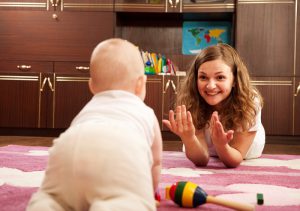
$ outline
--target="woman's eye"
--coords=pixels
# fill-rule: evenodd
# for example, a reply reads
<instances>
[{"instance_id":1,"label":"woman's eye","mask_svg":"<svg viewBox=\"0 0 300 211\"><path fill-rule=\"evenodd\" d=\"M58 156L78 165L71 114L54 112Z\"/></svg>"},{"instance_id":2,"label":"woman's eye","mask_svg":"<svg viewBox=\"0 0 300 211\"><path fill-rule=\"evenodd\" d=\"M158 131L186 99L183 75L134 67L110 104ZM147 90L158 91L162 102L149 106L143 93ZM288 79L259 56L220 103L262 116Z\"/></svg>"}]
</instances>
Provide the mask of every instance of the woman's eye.
<instances>
[{"instance_id":1,"label":"woman's eye","mask_svg":"<svg viewBox=\"0 0 300 211\"><path fill-rule=\"evenodd\" d=\"M221 76L217 76L218 81L219 80L221 80L225 79L225 76L219 75Z\"/></svg>"},{"instance_id":2,"label":"woman's eye","mask_svg":"<svg viewBox=\"0 0 300 211\"><path fill-rule=\"evenodd\" d=\"M206 78L205 76L201 75L198 77L198 79L203 80L207 79Z\"/></svg>"}]
</instances>

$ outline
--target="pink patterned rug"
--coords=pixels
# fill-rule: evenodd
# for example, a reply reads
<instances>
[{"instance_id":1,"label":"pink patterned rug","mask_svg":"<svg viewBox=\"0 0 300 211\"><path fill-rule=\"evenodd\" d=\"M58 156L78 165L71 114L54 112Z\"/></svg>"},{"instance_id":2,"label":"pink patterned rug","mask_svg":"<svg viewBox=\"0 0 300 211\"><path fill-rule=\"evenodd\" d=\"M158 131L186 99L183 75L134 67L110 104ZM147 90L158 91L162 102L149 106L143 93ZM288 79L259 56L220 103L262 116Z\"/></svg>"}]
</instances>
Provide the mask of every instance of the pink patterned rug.
<instances>
[{"instance_id":1,"label":"pink patterned rug","mask_svg":"<svg viewBox=\"0 0 300 211\"><path fill-rule=\"evenodd\" d=\"M207 167L203 168L196 168L185 156L182 152L166 152L163 153L163 166L160 190L162 200L157 211L174 210L230 210L221 206L210 204L205 204L195 208L181 208L173 202L165 199L164 195L165 191L165 187L179 181L190 181L199 185L207 194L237 202L248 203L255 205L255 210L285 210L287 211L300 210L300 155L264 155L260 158L243 162L238 168L232 169L225 168L223 164L217 159L211 159ZM25 210L29 198L41 183L48 158L48 147L37 147L11 145L0 148L0 209L6 211L21 211ZM262 193L264 197L264 205L257 205L256 193Z\"/></svg>"}]
</instances>

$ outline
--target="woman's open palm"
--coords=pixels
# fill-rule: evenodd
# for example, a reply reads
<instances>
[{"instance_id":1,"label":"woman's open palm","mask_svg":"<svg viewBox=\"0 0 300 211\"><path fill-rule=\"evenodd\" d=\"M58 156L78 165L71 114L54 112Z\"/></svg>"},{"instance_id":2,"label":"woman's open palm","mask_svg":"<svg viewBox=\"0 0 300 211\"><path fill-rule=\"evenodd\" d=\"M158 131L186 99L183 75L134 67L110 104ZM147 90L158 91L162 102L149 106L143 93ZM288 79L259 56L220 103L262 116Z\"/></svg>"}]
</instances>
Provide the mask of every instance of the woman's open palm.
<instances>
[{"instance_id":1,"label":"woman's open palm","mask_svg":"<svg viewBox=\"0 0 300 211\"><path fill-rule=\"evenodd\" d=\"M212 114L210 122L211 135L212 141L214 145L224 145L230 142L230 141L233 137L233 130L228 130L230 131L225 132L222 124L219 120L219 117L217 112L216 111Z\"/></svg>"},{"instance_id":2,"label":"woman's open palm","mask_svg":"<svg viewBox=\"0 0 300 211\"><path fill-rule=\"evenodd\" d=\"M195 134L195 128L192 119L191 113L188 111L186 111L186 105L176 106L176 113L172 110L169 111L169 120L163 120L163 122L171 131L177 135L183 140L183 139L187 139L193 137Z\"/></svg>"}]
</instances>

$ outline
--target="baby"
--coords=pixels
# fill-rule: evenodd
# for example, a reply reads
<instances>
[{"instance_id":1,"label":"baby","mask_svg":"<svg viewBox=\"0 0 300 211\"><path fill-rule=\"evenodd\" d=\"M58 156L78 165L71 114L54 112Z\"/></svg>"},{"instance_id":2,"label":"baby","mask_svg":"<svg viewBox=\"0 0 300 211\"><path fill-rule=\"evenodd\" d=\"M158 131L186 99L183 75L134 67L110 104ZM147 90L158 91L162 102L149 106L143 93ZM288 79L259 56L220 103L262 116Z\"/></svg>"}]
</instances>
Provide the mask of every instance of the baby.
<instances>
[{"instance_id":1,"label":"baby","mask_svg":"<svg viewBox=\"0 0 300 211\"><path fill-rule=\"evenodd\" d=\"M146 77L144 73L144 65L138 48L128 41L114 38L101 42L93 51L90 62L90 76L89 87L94 96L73 120L70 127L55 140L53 145L49 152L49 159L44 180L39 190L32 197L27 207L27 211L68 210L102 210L131 211L156 210L154 193L158 186L160 177L162 150L162 139L158 121L152 109L145 105L143 101L146 93Z\"/></svg>"}]
</instances>

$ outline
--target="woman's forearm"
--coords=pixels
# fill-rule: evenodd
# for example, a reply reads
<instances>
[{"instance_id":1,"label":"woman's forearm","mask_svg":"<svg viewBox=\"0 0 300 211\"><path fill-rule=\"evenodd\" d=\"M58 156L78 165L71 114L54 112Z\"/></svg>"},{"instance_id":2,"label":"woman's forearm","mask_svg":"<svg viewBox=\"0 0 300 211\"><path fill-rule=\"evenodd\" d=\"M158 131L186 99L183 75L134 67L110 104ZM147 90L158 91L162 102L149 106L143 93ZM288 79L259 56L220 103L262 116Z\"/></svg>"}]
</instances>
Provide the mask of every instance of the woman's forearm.
<instances>
[{"instance_id":1,"label":"woman's forearm","mask_svg":"<svg viewBox=\"0 0 300 211\"><path fill-rule=\"evenodd\" d=\"M182 140L185 147L185 151L187 158L193 162L196 166L206 166L209 160L209 155L207 147L208 146L204 144L195 136L194 136L188 140Z\"/></svg>"}]
</instances>

